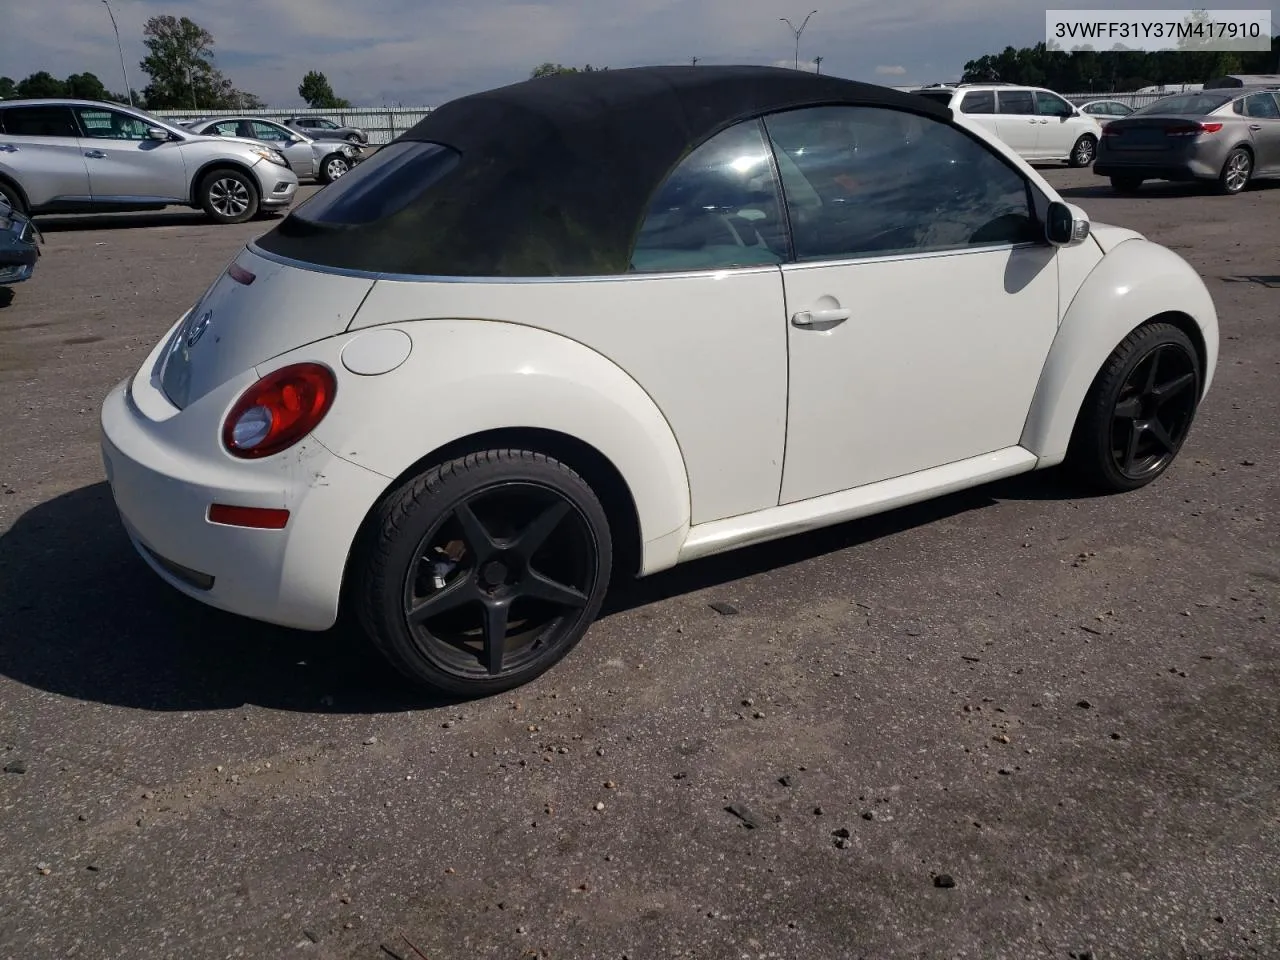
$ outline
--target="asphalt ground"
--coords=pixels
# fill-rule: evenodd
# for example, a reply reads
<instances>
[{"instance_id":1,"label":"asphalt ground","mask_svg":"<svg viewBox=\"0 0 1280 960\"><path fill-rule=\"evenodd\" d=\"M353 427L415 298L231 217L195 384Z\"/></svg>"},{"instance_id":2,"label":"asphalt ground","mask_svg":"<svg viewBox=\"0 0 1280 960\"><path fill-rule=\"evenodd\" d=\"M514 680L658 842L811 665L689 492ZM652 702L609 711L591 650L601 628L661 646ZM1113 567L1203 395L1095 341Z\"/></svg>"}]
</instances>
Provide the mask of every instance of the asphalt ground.
<instances>
[{"instance_id":1,"label":"asphalt ground","mask_svg":"<svg viewBox=\"0 0 1280 960\"><path fill-rule=\"evenodd\" d=\"M171 591L134 556L115 515L96 444L98 405L248 239L272 221L220 228L189 212L41 220L48 244L33 280L0 293L0 755L0 935L0 956L18 958L658 958L1231 958L1280 956L1280 674L1278 670L1280 443L1280 279L1275 240L1280 184L1227 199L1167 185L1118 199L1091 173L1053 169L1047 175L1096 219L1132 227L1179 251L1204 275L1220 311L1223 350L1215 384L1178 463L1152 487L1127 495L1086 499L1052 473L1019 478L872 519L692 564L615 591L609 613L564 663L514 695L449 705L416 699L353 637L286 632L214 612Z\"/></svg>"}]
</instances>

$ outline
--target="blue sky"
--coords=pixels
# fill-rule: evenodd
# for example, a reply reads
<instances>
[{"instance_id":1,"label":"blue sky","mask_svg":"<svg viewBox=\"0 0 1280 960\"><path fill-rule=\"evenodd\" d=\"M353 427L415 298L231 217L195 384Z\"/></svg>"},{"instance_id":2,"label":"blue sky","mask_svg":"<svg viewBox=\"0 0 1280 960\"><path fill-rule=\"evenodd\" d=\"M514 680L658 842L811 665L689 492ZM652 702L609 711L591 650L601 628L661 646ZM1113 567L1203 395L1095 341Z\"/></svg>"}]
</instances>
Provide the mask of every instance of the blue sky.
<instances>
[{"instance_id":1,"label":"blue sky","mask_svg":"<svg viewBox=\"0 0 1280 960\"><path fill-rule=\"evenodd\" d=\"M525 78L532 67L543 61L622 67L650 63L686 63L695 55L704 63L794 63L794 38L780 17L799 23L810 9L818 8L801 39L802 65L822 55L822 72L897 86L956 78L966 60L1010 46L1027 46L1043 39L1045 4L1013 0L801 0L545 0L539 2L408 0L113 0L131 83L143 88L141 26L150 15L188 15L214 34L216 62L235 83L280 107L301 105L296 88L307 69L326 72L337 92L358 104L436 105L459 95ZM0 41L0 73L18 79L40 68L60 76L89 69L113 89L122 90L121 68L107 11L100 0L15 0L6 11ZM1052 0L1055 8L1096 8L1112 6L1101 1ZM1222 8L1261 6L1235 0Z\"/></svg>"}]
</instances>

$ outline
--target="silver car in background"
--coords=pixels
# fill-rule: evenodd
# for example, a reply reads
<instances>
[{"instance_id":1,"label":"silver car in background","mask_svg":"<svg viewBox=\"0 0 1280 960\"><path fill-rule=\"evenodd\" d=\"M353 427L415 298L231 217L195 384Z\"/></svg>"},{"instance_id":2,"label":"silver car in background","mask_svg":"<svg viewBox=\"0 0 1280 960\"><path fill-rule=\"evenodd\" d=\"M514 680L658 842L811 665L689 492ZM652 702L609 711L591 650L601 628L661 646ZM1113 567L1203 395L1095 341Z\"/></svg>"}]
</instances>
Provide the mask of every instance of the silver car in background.
<instances>
[{"instance_id":1,"label":"silver car in background","mask_svg":"<svg viewBox=\"0 0 1280 960\"><path fill-rule=\"evenodd\" d=\"M328 139L342 139L357 145L368 145L369 139L366 130L350 125L343 125L326 117L312 116L294 116L285 120L285 125L292 129L300 131L314 137Z\"/></svg>"},{"instance_id":2,"label":"silver car in background","mask_svg":"<svg viewBox=\"0 0 1280 960\"><path fill-rule=\"evenodd\" d=\"M305 133L291 129L276 121L260 117L242 116L221 116L185 122L185 127L199 134L250 139L265 143L281 152L300 179L313 179L325 184L337 179L349 171L361 159L362 153L359 147L343 140L331 139L317 139Z\"/></svg>"},{"instance_id":3,"label":"silver car in background","mask_svg":"<svg viewBox=\"0 0 1280 960\"><path fill-rule=\"evenodd\" d=\"M139 110L111 102L53 98L0 101L0 192L15 209L29 214L119 212L185 206L202 210L218 223L242 223L267 210L281 210L293 204L299 181L282 154L262 143L199 135Z\"/></svg>"},{"instance_id":4,"label":"silver car in background","mask_svg":"<svg viewBox=\"0 0 1280 960\"><path fill-rule=\"evenodd\" d=\"M1096 175L1109 177L1114 190L1123 193L1135 193L1145 180L1198 181L1214 184L1221 194L1239 194L1253 180L1280 176L1280 91L1270 88L1239 88L1174 94L1105 125L1093 169Z\"/></svg>"}]
</instances>

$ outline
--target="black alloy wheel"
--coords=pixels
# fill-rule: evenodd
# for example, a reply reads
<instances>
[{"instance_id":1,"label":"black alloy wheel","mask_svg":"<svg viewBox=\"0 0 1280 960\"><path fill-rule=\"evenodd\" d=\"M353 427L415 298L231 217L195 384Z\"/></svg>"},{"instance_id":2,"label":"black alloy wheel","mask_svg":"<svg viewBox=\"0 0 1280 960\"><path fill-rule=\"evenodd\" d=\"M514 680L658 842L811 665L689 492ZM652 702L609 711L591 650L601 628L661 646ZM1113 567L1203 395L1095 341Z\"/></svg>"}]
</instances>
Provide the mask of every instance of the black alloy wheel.
<instances>
[{"instance_id":1,"label":"black alloy wheel","mask_svg":"<svg viewBox=\"0 0 1280 960\"><path fill-rule=\"evenodd\" d=\"M1093 485L1112 491L1132 490L1146 485L1167 470L1181 449L1194 421L1202 389L1202 374L1197 353L1185 333L1171 324L1160 322L1142 326L1121 343L1097 377L1081 411L1069 458Z\"/></svg>"},{"instance_id":2,"label":"black alloy wheel","mask_svg":"<svg viewBox=\"0 0 1280 960\"><path fill-rule=\"evenodd\" d=\"M608 523L601 505L585 482L566 466L535 452L502 450L470 455L427 472L387 500L380 512L384 523L366 565L363 619L373 642L401 672L423 687L453 695L486 695L521 685L555 665L577 644L598 612L607 588L612 557Z\"/></svg>"}]
</instances>

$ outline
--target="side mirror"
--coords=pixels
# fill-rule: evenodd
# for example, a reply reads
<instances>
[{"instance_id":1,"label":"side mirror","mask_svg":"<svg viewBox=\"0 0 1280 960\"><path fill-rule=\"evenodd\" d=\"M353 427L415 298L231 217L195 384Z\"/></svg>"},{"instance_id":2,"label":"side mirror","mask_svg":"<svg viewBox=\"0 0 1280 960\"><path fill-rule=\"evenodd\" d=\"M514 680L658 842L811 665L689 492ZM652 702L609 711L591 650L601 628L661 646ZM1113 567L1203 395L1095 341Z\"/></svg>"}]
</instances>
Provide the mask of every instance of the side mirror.
<instances>
[{"instance_id":1,"label":"side mirror","mask_svg":"<svg viewBox=\"0 0 1280 960\"><path fill-rule=\"evenodd\" d=\"M156 141L166 141L170 139L170 133L163 128L157 127L148 127L147 134L148 139Z\"/></svg>"},{"instance_id":2,"label":"side mirror","mask_svg":"<svg viewBox=\"0 0 1280 960\"><path fill-rule=\"evenodd\" d=\"M1090 236L1090 224L1087 214L1076 206L1059 201L1054 201L1048 207L1045 230L1047 242L1057 247L1072 246L1083 242Z\"/></svg>"}]
</instances>

